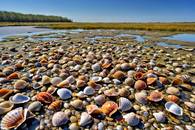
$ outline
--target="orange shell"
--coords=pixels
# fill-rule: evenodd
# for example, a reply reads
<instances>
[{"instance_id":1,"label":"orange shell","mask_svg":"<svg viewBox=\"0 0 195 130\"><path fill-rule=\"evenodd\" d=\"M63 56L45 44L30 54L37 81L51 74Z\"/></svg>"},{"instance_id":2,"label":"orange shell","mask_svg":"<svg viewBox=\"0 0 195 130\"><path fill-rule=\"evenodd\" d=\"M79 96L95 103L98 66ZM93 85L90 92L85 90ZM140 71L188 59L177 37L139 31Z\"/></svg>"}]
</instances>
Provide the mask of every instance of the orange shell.
<instances>
[{"instance_id":1,"label":"orange shell","mask_svg":"<svg viewBox=\"0 0 195 130\"><path fill-rule=\"evenodd\" d=\"M144 75L142 72L135 72L134 76L133 74L134 78L134 79L138 80L143 79Z\"/></svg>"},{"instance_id":2,"label":"orange shell","mask_svg":"<svg viewBox=\"0 0 195 130\"><path fill-rule=\"evenodd\" d=\"M173 95L168 95L168 97L167 95L165 99L168 101L175 102L175 103L179 101L179 98L177 96Z\"/></svg>"},{"instance_id":3,"label":"orange shell","mask_svg":"<svg viewBox=\"0 0 195 130\"><path fill-rule=\"evenodd\" d=\"M137 90L142 90L147 88L147 86L145 82L141 80L137 80L134 85L134 88Z\"/></svg>"},{"instance_id":4,"label":"orange shell","mask_svg":"<svg viewBox=\"0 0 195 130\"><path fill-rule=\"evenodd\" d=\"M172 85L181 85L183 82L183 80L179 78L174 78L172 82Z\"/></svg>"},{"instance_id":5,"label":"orange shell","mask_svg":"<svg viewBox=\"0 0 195 130\"><path fill-rule=\"evenodd\" d=\"M160 84L161 82L164 86L165 85L169 84L169 82L167 78L163 77L159 77Z\"/></svg>"},{"instance_id":6,"label":"orange shell","mask_svg":"<svg viewBox=\"0 0 195 130\"><path fill-rule=\"evenodd\" d=\"M162 100L164 96L163 96L162 92L157 91L159 90L156 90L152 91L148 97L149 100L154 102L158 102Z\"/></svg>"},{"instance_id":7,"label":"orange shell","mask_svg":"<svg viewBox=\"0 0 195 130\"><path fill-rule=\"evenodd\" d=\"M49 105L48 109L51 110L57 111L61 109L63 102L61 100L57 100L53 102Z\"/></svg>"},{"instance_id":8,"label":"orange shell","mask_svg":"<svg viewBox=\"0 0 195 130\"><path fill-rule=\"evenodd\" d=\"M53 96L49 93L47 92L41 92L37 94L36 97L37 100L43 103L48 104L52 103L54 100Z\"/></svg>"},{"instance_id":9,"label":"orange shell","mask_svg":"<svg viewBox=\"0 0 195 130\"><path fill-rule=\"evenodd\" d=\"M113 114L118 110L118 106L117 103L116 103L112 101L108 101L106 102L102 105L101 109L103 113L109 116L113 116L111 115Z\"/></svg>"},{"instance_id":10,"label":"orange shell","mask_svg":"<svg viewBox=\"0 0 195 130\"><path fill-rule=\"evenodd\" d=\"M76 85L78 88L86 86L86 82L82 80L77 80Z\"/></svg>"},{"instance_id":11,"label":"orange shell","mask_svg":"<svg viewBox=\"0 0 195 130\"><path fill-rule=\"evenodd\" d=\"M113 74L113 78L121 80L119 79L121 79L125 78L125 74L121 71L117 71Z\"/></svg>"},{"instance_id":12,"label":"orange shell","mask_svg":"<svg viewBox=\"0 0 195 130\"><path fill-rule=\"evenodd\" d=\"M11 74L7 77L8 80L15 79L19 79L20 78L20 74L16 72L15 72Z\"/></svg>"},{"instance_id":13,"label":"orange shell","mask_svg":"<svg viewBox=\"0 0 195 130\"><path fill-rule=\"evenodd\" d=\"M154 78L150 77L151 78L147 78L147 85L152 85L156 83L157 79L158 78Z\"/></svg>"},{"instance_id":14,"label":"orange shell","mask_svg":"<svg viewBox=\"0 0 195 130\"><path fill-rule=\"evenodd\" d=\"M102 114L101 108L100 110L96 105L89 105L87 106L86 107L88 113L93 115L94 114Z\"/></svg>"},{"instance_id":15,"label":"orange shell","mask_svg":"<svg viewBox=\"0 0 195 130\"><path fill-rule=\"evenodd\" d=\"M111 67L112 64L110 63L105 63L101 65L103 69L107 69L107 68Z\"/></svg>"},{"instance_id":16,"label":"orange shell","mask_svg":"<svg viewBox=\"0 0 195 130\"><path fill-rule=\"evenodd\" d=\"M1 89L0 90L0 96L1 98L5 98L9 96L9 95L14 91L9 89L3 88Z\"/></svg>"}]
</instances>

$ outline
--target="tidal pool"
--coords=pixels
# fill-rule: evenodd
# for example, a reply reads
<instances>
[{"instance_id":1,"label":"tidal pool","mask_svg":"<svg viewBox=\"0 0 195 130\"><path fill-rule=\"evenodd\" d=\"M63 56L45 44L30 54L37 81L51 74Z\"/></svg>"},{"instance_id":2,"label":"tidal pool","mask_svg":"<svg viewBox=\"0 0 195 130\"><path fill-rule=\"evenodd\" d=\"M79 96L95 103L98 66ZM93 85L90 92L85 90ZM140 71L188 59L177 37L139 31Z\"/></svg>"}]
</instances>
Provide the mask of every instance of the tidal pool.
<instances>
[{"instance_id":1,"label":"tidal pool","mask_svg":"<svg viewBox=\"0 0 195 130\"><path fill-rule=\"evenodd\" d=\"M195 42L195 34L175 34L177 35L173 35L166 37L164 37L165 39L176 40L188 42Z\"/></svg>"}]
</instances>

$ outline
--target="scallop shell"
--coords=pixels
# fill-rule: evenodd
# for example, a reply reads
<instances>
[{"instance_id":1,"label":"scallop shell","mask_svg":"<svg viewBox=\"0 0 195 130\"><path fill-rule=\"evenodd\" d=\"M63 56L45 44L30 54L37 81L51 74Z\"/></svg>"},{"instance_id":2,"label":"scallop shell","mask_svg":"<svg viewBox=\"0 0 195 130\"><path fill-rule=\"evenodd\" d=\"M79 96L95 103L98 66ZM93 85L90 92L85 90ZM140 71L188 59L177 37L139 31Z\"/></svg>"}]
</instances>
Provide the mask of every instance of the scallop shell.
<instances>
[{"instance_id":1,"label":"scallop shell","mask_svg":"<svg viewBox=\"0 0 195 130\"><path fill-rule=\"evenodd\" d=\"M158 122L163 122L161 123L165 122L166 118L165 114L163 112L159 112L157 113L153 113L153 115Z\"/></svg>"},{"instance_id":2,"label":"scallop shell","mask_svg":"<svg viewBox=\"0 0 195 130\"><path fill-rule=\"evenodd\" d=\"M124 73L121 71L117 71L112 75L113 77L114 78L120 80L124 79L125 77L125 73Z\"/></svg>"},{"instance_id":3,"label":"scallop shell","mask_svg":"<svg viewBox=\"0 0 195 130\"><path fill-rule=\"evenodd\" d=\"M40 111L43 105L40 103L42 102L36 101L34 102L33 102L28 106L28 110L32 112L36 112Z\"/></svg>"},{"instance_id":4,"label":"scallop shell","mask_svg":"<svg viewBox=\"0 0 195 130\"><path fill-rule=\"evenodd\" d=\"M57 100L53 102L49 105L48 109L51 110L57 111L60 110L63 104L64 103L60 100Z\"/></svg>"},{"instance_id":5,"label":"scallop shell","mask_svg":"<svg viewBox=\"0 0 195 130\"><path fill-rule=\"evenodd\" d=\"M165 105L166 110L169 112L174 114L178 116L182 116L183 114L183 109L175 103L173 102L167 102Z\"/></svg>"},{"instance_id":6,"label":"scallop shell","mask_svg":"<svg viewBox=\"0 0 195 130\"><path fill-rule=\"evenodd\" d=\"M119 100L119 108L122 112L130 110L132 108L132 104L130 100L129 102L129 99L122 97L120 97Z\"/></svg>"},{"instance_id":7,"label":"scallop shell","mask_svg":"<svg viewBox=\"0 0 195 130\"><path fill-rule=\"evenodd\" d=\"M11 74L7 77L8 80L15 79L19 79L21 77L19 73L17 72L15 72Z\"/></svg>"},{"instance_id":8,"label":"scallop shell","mask_svg":"<svg viewBox=\"0 0 195 130\"><path fill-rule=\"evenodd\" d=\"M17 80L14 85L14 88L18 90L20 90L26 88L27 84L27 82L23 80Z\"/></svg>"},{"instance_id":9,"label":"scallop shell","mask_svg":"<svg viewBox=\"0 0 195 130\"><path fill-rule=\"evenodd\" d=\"M10 102L8 101L3 101L5 102L1 102L0 105L0 115L1 115L8 112L12 109L14 105Z\"/></svg>"},{"instance_id":10,"label":"scallop shell","mask_svg":"<svg viewBox=\"0 0 195 130\"><path fill-rule=\"evenodd\" d=\"M136 114L132 112L123 116L124 120L129 124L127 125L134 126L138 125L140 121Z\"/></svg>"},{"instance_id":11,"label":"scallop shell","mask_svg":"<svg viewBox=\"0 0 195 130\"><path fill-rule=\"evenodd\" d=\"M58 89L57 92L57 93L61 99L65 100L71 98L72 97L72 93L69 89L65 88L60 88L62 89Z\"/></svg>"},{"instance_id":12,"label":"scallop shell","mask_svg":"<svg viewBox=\"0 0 195 130\"><path fill-rule=\"evenodd\" d=\"M168 94L175 95L180 95L180 92L178 88L174 87L168 87L166 90L167 95Z\"/></svg>"},{"instance_id":13,"label":"scallop shell","mask_svg":"<svg viewBox=\"0 0 195 130\"><path fill-rule=\"evenodd\" d=\"M81 115L80 122L79 120L79 125L84 127L85 126L93 122L93 118L86 112L83 112Z\"/></svg>"},{"instance_id":14,"label":"scallop shell","mask_svg":"<svg viewBox=\"0 0 195 130\"><path fill-rule=\"evenodd\" d=\"M158 102L161 101L164 97L161 91L160 93L158 90L153 90L155 91L152 91L148 97L149 100L154 102Z\"/></svg>"},{"instance_id":15,"label":"scallop shell","mask_svg":"<svg viewBox=\"0 0 195 130\"><path fill-rule=\"evenodd\" d=\"M91 87L87 86L89 87L87 87L83 90L84 94L89 95L93 95L95 93L95 89Z\"/></svg>"},{"instance_id":16,"label":"scallop shell","mask_svg":"<svg viewBox=\"0 0 195 130\"><path fill-rule=\"evenodd\" d=\"M0 98L7 98L10 94L14 93L12 92L14 91L9 89L3 88L1 89L0 90Z\"/></svg>"},{"instance_id":17,"label":"scallop shell","mask_svg":"<svg viewBox=\"0 0 195 130\"><path fill-rule=\"evenodd\" d=\"M22 123L26 121L27 117L28 118L34 117L34 115L28 115L28 110L26 109L22 109L24 108L20 107L18 108L17 108L9 112L2 118L1 125L1 129L4 130L8 130L13 128L17 129ZM30 114L32 114L31 112Z\"/></svg>"},{"instance_id":18,"label":"scallop shell","mask_svg":"<svg viewBox=\"0 0 195 130\"><path fill-rule=\"evenodd\" d=\"M111 101L106 101L102 106L101 108L103 113L111 117L116 111L117 113L118 107L118 106L115 102Z\"/></svg>"},{"instance_id":19,"label":"scallop shell","mask_svg":"<svg viewBox=\"0 0 195 130\"><path fill-rule=\"evenodd\" d=\"M36 99L42 103L49 104L53 102L54 100L53 96L49 93L47 92L41 92L36 95Z\"/></svg>"},{"instance_id":20,"label":"scallop shell","mask_svg":"<svg viewBox=\"0 0 195 130\"><path fill-rule=\"evenodd\" d=\"M41 83L43 85L45 85L50 83L50 77L47 76L47 75L43 75L45 76L42 76L42 80Z\"/></svg>"},{"instance_id":21,"label":"scallop shell","mask_svg":"<svg viewBox=\"0 0 195 130\"><path fill-rule=\"evenodd\" d=\"M119 89L119 92L118 92L121 97L128 97L130 95L130 91L129 90L125 88L123 88Z\"/></svg>"},{"instance_id":22,"label":"scallop shell","mask_svg":"<svg viewBox=\"0 0 195 130\"><path fill-rule=\"evenodd\" d=\"M78 110L82 110L84 107L82 100L78 99L75 100L70 102L70 105L74 107L74 108Z\"/></svg>"},{"instance_id":23,"label":"scallop shell","mask_svg":"<svg viewBox=\"0 0 195 130\"><path fill-rule=\"evenodd\" d=\"M168 101L175 102L175 103L179 101L179 98L177 96L173 95L169 95L165 97L166 101Z\"/></svg>"},{"instance_id":24,"label":"scallop shell","mask_svg":"<svg viewBox=\"0 0 195 130\"><path fill-rule=\"evenodd\" d=\"M30 101L30 97L24 95L19 93L15 94L15 95L10 97L9 100L11 103L16 104L21 104L26 103Z\"/></svg>"},{"instance_id":25,"label":"scallop shell","mask_svg":"<svg viewBox=\"0 0 195 130\"><path fill-rule=\"evenodd\" d=\"M134 87L135 89L141 91L139 90L143 90L147 88L147 86L145 82L141 80L137 80L134 85Z\"/></svg>"},{"instance_id":26,"label":"scallop shell","mask_svg":"<svg viewBox=\"0 0 195 130\"><path fill-rule=\"evenodd\" d=\"M52 125L55 126L60 126L64 125L68 122L68 118L67 118L65 113L61 111L59 112L57 112L53 115L52 120Z\"/></svg>"},{"instance_id":27,"label":"scallop shell","mask_svg":"<svg viewBox=\"0 0 195 130\"><path fill-rule=\"evenodd\" d=\"M96 104L102 106L100 105L104 104L106 100L104 95L99 95L94 98Z\"/></svg>"},{"instance_id":28,"label":"scallop shell","mask_svg":"<svg viewBox=\"0 0 195 130\"><path fill-rule=\"evenodd\" d=\"M135 93L135 97L136 101L142 104L146 104L147 102L147 93L144 91L139 92Z\"/></svg>"},{"instance_id":29,"label":"scallop shell","mask_svg":"<svg viewBox=\"0 0 195 130\"><path fill-rule=\"evenodd\" d=\"M52 81L50 81L53 86L56 86L63 81L62 80L60 77L55 77L50 80Z\"/></svg>"}]
</instances>

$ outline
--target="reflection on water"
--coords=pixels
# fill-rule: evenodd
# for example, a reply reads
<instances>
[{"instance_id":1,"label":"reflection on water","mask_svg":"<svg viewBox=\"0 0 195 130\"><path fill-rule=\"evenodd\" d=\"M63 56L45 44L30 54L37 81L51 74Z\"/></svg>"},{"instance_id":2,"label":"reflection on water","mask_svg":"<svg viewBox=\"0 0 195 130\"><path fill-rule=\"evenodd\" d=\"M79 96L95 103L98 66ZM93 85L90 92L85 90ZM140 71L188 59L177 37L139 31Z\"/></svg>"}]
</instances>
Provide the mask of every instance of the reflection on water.
<instances>
[{"instance_id":1,"label":"reflection on water","mask_svg":"<svg viewBox=\"0 0 195 130\"><path fill-rule=\"evenodd\" d=\"M157 42L159 43L155 43L160 46L167 47L178 48L182 48L182 46L181 45L171 44L163 42Z\"/></svg>"},{"instance_id":2,"label":"reflection on water","mask_svg":"<svg viewBox=\"0 0 195 130\"><path fill-rule=\"evenodd\" d=\"M176 40L190 42L195 42L195 34L175 34L177 35L168 36L170 37L165 37L165 39Z\"/></svg>"}]
</instances>

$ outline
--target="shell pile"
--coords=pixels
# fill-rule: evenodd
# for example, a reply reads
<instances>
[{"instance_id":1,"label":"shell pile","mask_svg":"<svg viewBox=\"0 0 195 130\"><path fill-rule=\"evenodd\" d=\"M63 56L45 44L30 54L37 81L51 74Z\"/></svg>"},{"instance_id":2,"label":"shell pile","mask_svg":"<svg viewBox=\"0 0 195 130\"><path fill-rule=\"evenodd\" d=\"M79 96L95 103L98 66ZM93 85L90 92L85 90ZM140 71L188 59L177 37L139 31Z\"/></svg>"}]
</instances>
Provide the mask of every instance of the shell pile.
<instances>
[{"instance_id":1,"label":"shell pile","mask_svg":"<svg viewBox=\"0 0 195 130\"><path fill-rule=\"evenodd\" d=\"M101 33L97 31L92 32L88 31L79 33L67 33L65 38L53 41L33 43L25 42L17 45L15 52L11 52L9 47L0 50L0 111L1 121L0 125L1 129L13 129L11 128L25 129L35 125L38 120L38 125L33 129L44 130L68 129L72 130L87 129L97 130L112 129L122 130L133 129L153 129L170 130L174 129L183 130L191 130L195 128L195 71L195 61L194 52L183 49L172 49L155 46L151 48L145 45L151 45L147 41L142 44L136 42L129 38L121 38L111 39L107 41L96 41L101 44L89 43L81 36L89 36L93 34L108 34L115 35L111 32L102 30Z\"/></svg>"}]
</instances>

